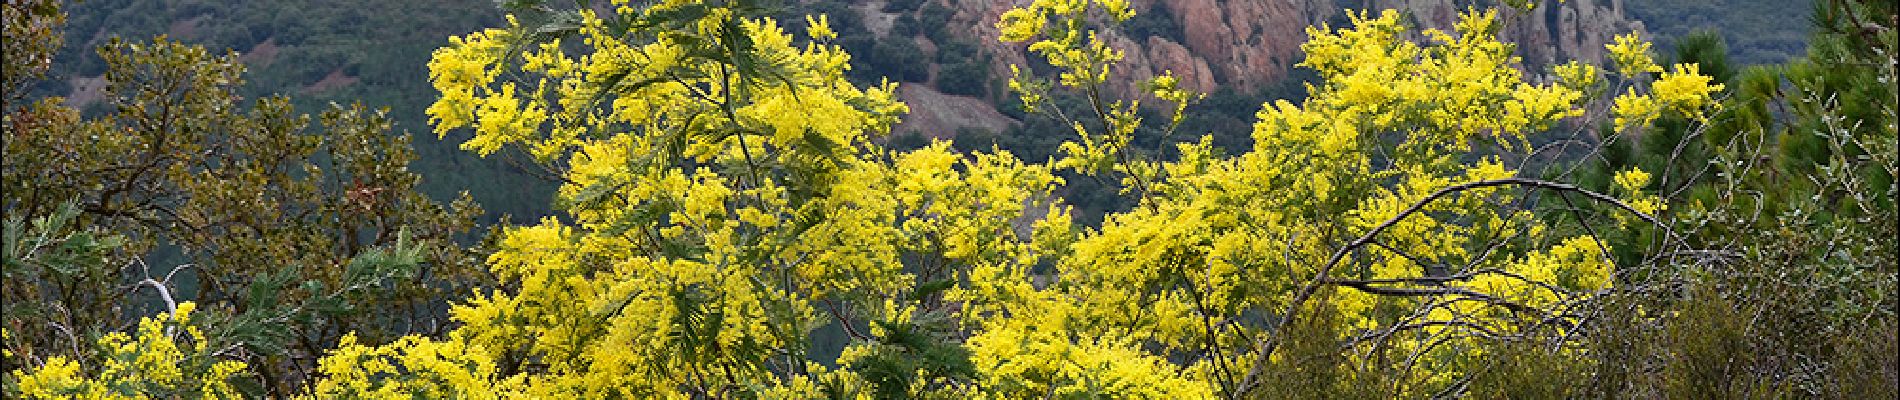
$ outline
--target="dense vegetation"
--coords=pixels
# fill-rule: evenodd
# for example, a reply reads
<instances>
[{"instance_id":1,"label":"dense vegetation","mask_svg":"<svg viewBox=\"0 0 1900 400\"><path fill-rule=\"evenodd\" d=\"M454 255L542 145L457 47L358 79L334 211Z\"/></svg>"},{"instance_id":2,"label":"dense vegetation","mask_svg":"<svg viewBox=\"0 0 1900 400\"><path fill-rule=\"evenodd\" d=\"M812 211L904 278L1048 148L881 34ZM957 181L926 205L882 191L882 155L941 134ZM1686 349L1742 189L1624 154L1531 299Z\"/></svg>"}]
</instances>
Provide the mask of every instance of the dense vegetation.
<instances>
[{"instance_id":1,"label":"dense vegetation","mask_svg":"<svg viewBox=\"0 0 1900 400\"><path fill-rule=\"evenodd\" d=\"M926 75L881 79L863 71L928 64L904 46L931 39L943 65L988 62L944 50L942 4L891 0L895 35L866 34L837 14L745 1L582 4L511 0L500 26L457 36L410 67L425 70L428 98L413 101L433 133L480 157L514 157L519 172L551 178L553 216L478 230L477 194L450 201L424 194L418 153L384 110L332 104L312 122L285 96L254 97L239 59L164 38L96 42L101 91L84 109L45 91L68 17L55 0L8 0L5 5L4 281L0 388L9 397L411 397L978 398L1775 397L1895 398L1900 371L1896 309L1900 98L1896 98L1896 9L1891 2L1833 1L1817 6L1805 57L1767 66L1733 61L1720 34L1687 35L1661 57L1633 33L1617 37L1607 66L1573 62L1525 72L1490 10L1468 10L1452 32L1412 29L1397 12L1351 12L1342 25L1310 28L1302 95L1259 105L1240 93L1189 93L1166 74L1127 94L1104 90L1122 54L1099 40L1103 28L1170 34L1168 24L1136 15L1125 0L1041 0L1001 15L1002 40L1025 43L1038 61L967 94L1013 99L1034 139L930 141L891 138L908 108L895 98L897 81L943 80ZM314 59L296 69L345 71L362 60ZM310 40L212 29L213 40Z\"/></svg>"},{"instance_id":2,"label":"dense vegetation","mask_svg":"<svg viewBox=\"0 0 1900 400\"><path fill-rule=\"evenodd\" d=\"M324 110L332 103L360 103L372 109L385 108L394 131L427 131L422 109L434 96L425 78L427 55L448 36L501 22L490 0L385 1L343 0L302 1L195 1L91 0L71 3L63 41L47 79L34 83L35 94L68 96L75 107L94 114L110 110L95 94L107 65L96 49L112 40L144 41L154 36L199 45L220 56L227 51L242 51L247 72L234 93L253 100L286 93L297 110ZM499 159L484 160L455 148L463 137L435 138L431 135L414 135L416 158L411 168L428 176L419 184L422 192L438 200L452 200L466 190L487 209L482 222L494 222L504 214L530 217L547 214L552 186L527 171ZM73 92L77 82L89 89Z\"/></svg>"}]
</instances>

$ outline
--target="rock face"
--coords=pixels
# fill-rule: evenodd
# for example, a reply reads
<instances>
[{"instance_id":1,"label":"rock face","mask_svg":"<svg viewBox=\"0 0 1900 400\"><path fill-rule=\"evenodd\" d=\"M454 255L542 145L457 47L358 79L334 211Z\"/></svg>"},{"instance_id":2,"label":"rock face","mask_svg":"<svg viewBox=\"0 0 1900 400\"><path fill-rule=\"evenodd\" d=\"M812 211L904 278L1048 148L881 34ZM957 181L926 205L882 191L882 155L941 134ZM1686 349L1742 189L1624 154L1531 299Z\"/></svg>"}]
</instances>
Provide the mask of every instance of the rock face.
<instances>
[{"instance_id":1,"label":"rock face","mask_svg":"<svg viewBox=\"0 0 1900 400\"><path fill-rule=\"evenodd\" d=\"M1016 121L1002 114L982 100L972 97L948 95L920 84L900 84L898 91L898 99L904 102L911 108L911 112L892 130L893 134L917 133L932 138L949 139L960 129L969 128L981 129L996 133L1002 132Z\"/></svg>"},{"instance_id":2,"label":"rock face","mask_svg":"<svg viewBox=\"0 0 1900 400\"><path fill-rule=\"evenodd\" d=\"M1171 69L1186 87L1206 92L1225 85L1248 91L1271 85L1286 75L1300 59L1300 46L1307 38L1306 28L1335 19L1344 8L1366 6L1373 9L1399 9L1407 12L1419 27L1450 30L1460 11L1475 4L1468 0L1135 0L1135 6L1141 13L1163 8L1180 28L1180 38L1110 36L1111 44L1127 53L1119 70L1127 79L1117 80L1118 90L1133 90L1134 84ZM1621 0L1542 0L1530 12L1506 9L1499 13L1505 24L1500 39L1517 44L1525 64L1534 69L1571 59L1600 62L1605 52L1603 46L1618 34L1642 30L1642 25L1624 16ZM952 30L974 41L995 57L997 76L1007 76L1009 64L1025 64L1024 44L998 43L995 23L1003 12L1028 0L946 0L954 11Z\"/></svg>"},{"instance_id":3,"label":"rock face","mask_svg":"<svg viewBox=\"0 0 1900 400\"><path fill-rule=\"evenodd\" d=\"M1528 67L1536 68L1574 60L1596 63L1602 62L1607 51L1604 46L1619 34L1645 31L1642 23L1624 15L1623 0L1569 0L1561 3L1551 0L1542 0L1528 12L1506 7L1498 13L1503 26L1500 39L1517 45L1517 53ZM1466 5L1452 0L1373 0L1373 8L1391 8L1410 11L1419 26L1449 31Z\"/></svg>"},{"instance_id":4,"label":"rock face","mask_svg":"<svg viewBox=\"0 0 1900 400\"><path fill-rule=\"evenodd\" d=\"M1026 61L1025 55L1026 45L1017 43L1003 43L998 40L1000 32L995 25L1003 13L1011 9L1026 4L1031 0L943 0L951 7L953 13L947 29L957 35L974 43L985 53L994 56L996 76L1008 76L1008 65L1024 65Z\"/></svg>"},{"instance_id":5,"label":"rock face","mask_svg":"<svg viewBox=\"0 0 1900 400\"><path fill-rule=\"evenodd\" d=\"M1144 46L1136 46L1132 41L1122 37L1117 37L1116 47L1127 51L1127 67L1123 69L1135 80L1147 80L1166 71L1173 71L1181 80L1183 87L1201 91L1211 90L1216 87L1217 82L1215 70L1208 63L1204 57L1199 57L1185 46L1163 38L1150 36Z\"/></svg>"},{"instance_id":6,"label":"rock face","mask_svg":"<svg viewBox=\"0 0 1900 400\"><path fill-rule=\"evenodd\" d=\"M1152 7L1166 7L1182 30L1184 45L1195 57L1208 64L1218 84L1254 88L1269 84L1283 77L1296 61L1300 44L1306 40L1306 27L1323 22L1339 11L1332 0L1160 0ZM1170 39L1154 38L1162 42Z\"/></svg>"},{"instance_id":7,"label":"rock face","mask_svg":"<svg viewBox=\"0 0 1900 400\"><path fill-rule=\"evenodd\" d=\"M1110 35L1111 45L1125 52L1125 59L1116 72L1127 78L1116 81L1117 90L1133 91L1136 84L1171 70L1180 79L1184 88L1205 92L1227 85L1249 88L1257 88L1279 80L1291 68L1300 43L1305 41L1305 27L1323 20L1332 14L1329 0L1255 0L1233 1L1199 0L1159 0L1136 4L1139 13L1166 11L1181 29L1181 42L1159 36L1132 38L1118 32Z\"/></svg>"},{"instance_id":8,"label":"rock face","mask_svg":"<svg viewBox=\"0 0 1900 400\"><path fill-rule=\"evenodd\" d=\"M1270 84L1283 76L1296 60L1299 44L1305 40L1305 28L1332 16L1338 11L1331 0L1135 0L1137 12L1154 12L1156 7L1164 7L1181 29L1182 37L1178 39L1155 36L1136 38L1114 33L1107 40L1127 55L1117 71L1128 79L1117 79L1115 90L1133 90L1135 84L1169 70L1182 80L1184 87L1201 91L1211 91L1219 85L1235 85L1252 88ZM955 12L952 25L959 33L973 40L995 57L997 76L1007 76L1009 64L1025 64L1025 45L997 42L998 32L994 25L1002 13L1024 1L994 0L948 0Z\"/></svg>"}]
</instances>

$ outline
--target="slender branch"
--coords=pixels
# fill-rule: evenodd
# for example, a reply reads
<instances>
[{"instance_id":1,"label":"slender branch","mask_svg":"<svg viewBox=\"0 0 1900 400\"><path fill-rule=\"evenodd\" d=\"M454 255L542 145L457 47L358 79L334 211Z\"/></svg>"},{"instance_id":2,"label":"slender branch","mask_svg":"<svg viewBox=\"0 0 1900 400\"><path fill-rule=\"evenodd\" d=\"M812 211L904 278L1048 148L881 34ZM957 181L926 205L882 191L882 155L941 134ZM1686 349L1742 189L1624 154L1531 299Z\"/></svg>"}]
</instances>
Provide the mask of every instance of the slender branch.
<instances>
[{"instance_id":1,"label":"slender branch","mask_svg":"<svg viewBox=\"0 0 1900 400\"><path fill-rule=\"evenodd\" d=\"M145 278L138 283L150 286L154 288L160 296L161 300L166 304L168 313L172 314L176 314L177 310L177 304L171 294L169 289L159 282L149 278Z\"/></svg>"},{"instance_id":2,"label":"slender branch","mask_svg":"<svg viewBox=\"0 0 1900 400\"><path fill-rule=\"evenodd\" d=\"M1414 214L1421 212L1426 206L1439 199L1468 190L1505 186L1521 186L1566 192L1576 192L1590 199L1609 204L1635 215L1644 221L1664 229L1666 238L1675 236L1671 228L1652 215L1637 209L1613 197L1568 184L1528 178L1503 178L1465 183L1440 189L1415 202L1401 212L1371 229L1339 249L1316 272L1314 278L1299 291L1281 314L1281 319L1263 345L1252 368L1238 391L1246 392L1256 385L1266 366L1270 364L1268 358L1276 349L1283 330L1298 318L1300 309L1321 287L1335 281L1329 280L1330 271L1350 253L1374 242L1376 236Z\"/></svg>"},{"instance_id":3,"label":"slender branch","mask_svg":"<svg viewBox=\"0 0 1900 400\"><path fill-rule=\"evenodd\" d=\"M1558 192L1559 197L1565 204L1572 215L1584 229L1586 234L1590 237L1592 242L1597 246L1606 261L1613 262L1614 258L1607 247L1603 243L1586 218L1584 218L1580 211L1565 192Z\"/></svg>"},{"instance_id":4,"label":"slender branch","mask_svg":"<svg viewBox=\"0 0 1900 400\"><path fill-rule=\"evenodd\" d=\"M875 339L860 332L853 328L848 319L840 310L836 302L830 300L826 300L827 308L831 315L836 319L850 337L865 340L873 340Z\"/></svg>"},{"instance_id":5,"label":"slender branch","mask_svg":"<svg viewBox=\"0 0 1900 400\"><path fill-rule=\"evenodd\" d=\"M1507 300L1491 295L1457 287L1406 288L1402 287L1384 287L1356 281L1327 280L1323 284L1346 287L1370 294L1397 297L1422 297L1448 295L1458 295L1472 298L1490 304L1501 306L1514 311L1523 312L1541 312L1536 308Z\"/></svg>"}]
</instances>

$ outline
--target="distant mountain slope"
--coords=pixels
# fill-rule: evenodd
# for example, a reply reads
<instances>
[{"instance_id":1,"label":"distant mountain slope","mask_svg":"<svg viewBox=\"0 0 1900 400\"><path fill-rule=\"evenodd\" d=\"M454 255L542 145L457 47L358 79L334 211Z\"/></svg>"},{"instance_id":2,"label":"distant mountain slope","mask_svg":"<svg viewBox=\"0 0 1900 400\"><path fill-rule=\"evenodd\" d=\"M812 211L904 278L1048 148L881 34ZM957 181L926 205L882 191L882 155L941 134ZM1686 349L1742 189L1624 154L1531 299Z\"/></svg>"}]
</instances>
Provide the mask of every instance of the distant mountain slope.
<instances>
[{"instance_id":1,"label":"distant mountain slope","mask_svg":"<svg viewBox=\"0 0 1900 400\"><path fill-rule=\"evenodd\" d=\"M423 175L422 190L439 199L450 199L466 189L495 217L505 213L528 219L547 214L553 186L498 159L483 160L457 148L462 138L435 139L422 112L436 96L427 79L426 65L432 50L447 43L446 38L502 23L501 13L490 0L371 1L367 0L239 1L193 0L91 0L70 4L66 46L55 64L65 68L50 72L49 84L38 89L49 93L69 95L80 106L97 100L99 76L105 67L93 49L116 36L140 42L161 34L177 40L203 45L215 52L237 51L248 68L246 95L249 99L272 94L291 95L302 112L319 112L327 103L360 101L374 107L388 107L400 130L412 132L419 159L412 167Z\"/></svg>"},{"instance_id":2,"label":"distant mountain slope","mask_svg":"<svg viewBox=\"0 0 1900 400\"><path fill-rule=\"evenodd\" d=\"M1629 2L1628 12L1651 27L1661 50L1670 51L1674 40L1697 30L1717 30L1727 43L1731 53L1730 60L1739 64L1768 64L1779 63L1805 55L1809 35L1812 29L1813 0L1645 0Z\"/></svg>"}]
</instances>

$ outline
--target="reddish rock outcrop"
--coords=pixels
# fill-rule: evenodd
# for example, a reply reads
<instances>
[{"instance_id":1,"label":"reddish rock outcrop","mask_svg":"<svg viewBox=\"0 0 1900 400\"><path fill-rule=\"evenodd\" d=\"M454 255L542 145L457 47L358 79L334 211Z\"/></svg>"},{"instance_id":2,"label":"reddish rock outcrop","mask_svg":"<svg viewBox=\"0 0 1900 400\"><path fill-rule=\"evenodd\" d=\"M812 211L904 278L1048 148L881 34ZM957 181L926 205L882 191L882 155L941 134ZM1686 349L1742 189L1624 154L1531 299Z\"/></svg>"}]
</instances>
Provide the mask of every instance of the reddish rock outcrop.
<instances>
[{"instance_id":1,"label":"reddish rock outcrop","mask_svg":"<svg viewBox=\"0 0 1900 400\"><path fill-rule=\"evenodd\" d=\"M1298 0L1284 1L1159 0L1138 9L1142 12L1156 12L1155 7L1164 7L1181 28L1183 43L1157 36L1130 38L1115 35L1111 44L1127 54L1119 70L1128 79L1120 80L1118 90L1134 90L1133 85L1170 70L1181 79L1183 88L1206 92L1225 84L1250 89L1270 84L1282 78L1295 61L1299 44L1305 41L1305 27L1329 17L1329 7L1318 6L1329 1Z\"/></svg>"},{"instance_id":2,"label":"reddish rock outcrop","mask_svg":"<svg viewBox=\"0 0 1900 400\"><path fill-rule=\"evenodd\" d=\"M1300 46L1307 38L1305 28L1326 20L1338 12L1332 0L1245 0L1227 1L1205 0L1161 0L1155 6L1166 7L1181 27L1186 48L1210 65L1219 84L1255 88L1278 81L1297 60Z\"/></svg>"},{"instance_id":3,"label":"reddish rock outcrop","mask_svg":"<svg viewBox=\"0 0 1900 400\"><path fill-rule=\"evenodd\" d=\"M1180 29L1180 41L1158 36L1135 38L1116 33L1107 35L1111 45L1126 53L1109 90L1118 97L1134 94L1140 83L1171 70L1186 88L1206 93L1225 86L1248 92L1273 85L1285 77L1301 58L1300 45L1307 40L1307 27L1333 20L1343 11L1338 0L1134 0L1138 12L1154 12L1163 7ZM1515 44L1528 70L1540 71L1552 63L1575 59L1601 63L1605 45L1617 34L1643 30L1642 24L1623 15L1622 0L1543 0L1528 12L1509 8L1499 12L1504 24L1500 39ZM905 86L903 99L911 103L913 115L901 129L917 130L934 136L945 135L963 126L999 130L1014 122L978 99L944 95L917 85ZM1007 77L1010 65L1027 65L1025 44L999 42L996 23L1004 12L1032 0L943 0L954 11L948 29L975 44L993 59L992 76ZM1470 0L1368 0L1363 3L1372 9L1402 9L1420 27L1450 30ZM878 12L880 1L857 6L876 31L888 30L889 15Z\"/></svg>"},{"instance_id":4,"label":"reddish rock outcrop","mask_svg":"<svg viewBox=\"0 0 1900 400\"><path fill-rule=\"evenodd\" d=\"M1335 14L1332 0L1139 0L1135 2L1138 12L1150 12L1156 7L1165 7L1182 29L1183 43L1160 37L1131 38L1117 34L1110 34L1111 44L1126 53L1126 58L1118 70L1127 79L1117 79L1114 91L1134 90L1134 85L1169 69L1182 78L1184 87L1205 91L1213 90L1218 85L1234 85L1251 88L1269 84L1282 77L1297 59L1298 47L1305 39L1305 28ZM997 76L1007 76L1009 64L1025 64L1024 44L998 42L995 24L1002 13L1027 1L971 0L951 0L947 3L955 10L951 26L956 33L976 42L997 61L993 69Z\"/></svg>"},{"instance_id":5,"label":"reddish rock outcrop","mask_svg":"<svg viewBox=\"0 0 1900 400\"><path fill-rule=\"evenodd\" d=\"M1117 80L1121 90L1132 89L1132 85L1169 69L1183 79L1183 86L1205 91L1221 85L1253 90L1279 81L1300 60L1300 46L1307 38L1306 28L1330 20L1342 12L1337 0L1136 0L1136 9L1144 13L1163 6L1181 28L1181 42L1161 37L1131 38L1114 35L1110 43L1128 53L1120 70L1128 79ZM1506 23L1500 39L1519 44L1518 49L1526 64L1534 68L1571 59L1600 62L1604 53L1603 46L1619 33L1642 30L1642 24L1624 16L1620 0L1545 0L1529 11L1507 9L1499 13ZM947 0L955 11L952 26L956 33L972 39L995 57L998 76L1006 76L1009 65L1025 62L1024 45L997 42L995 23L1002 13L1029 0ZM1404 9L1419 26L1448 30L1471 1L1447 0L1368 0L1371 9Z\"/></svg>"}]
</instances>

